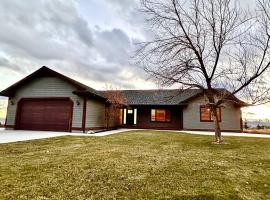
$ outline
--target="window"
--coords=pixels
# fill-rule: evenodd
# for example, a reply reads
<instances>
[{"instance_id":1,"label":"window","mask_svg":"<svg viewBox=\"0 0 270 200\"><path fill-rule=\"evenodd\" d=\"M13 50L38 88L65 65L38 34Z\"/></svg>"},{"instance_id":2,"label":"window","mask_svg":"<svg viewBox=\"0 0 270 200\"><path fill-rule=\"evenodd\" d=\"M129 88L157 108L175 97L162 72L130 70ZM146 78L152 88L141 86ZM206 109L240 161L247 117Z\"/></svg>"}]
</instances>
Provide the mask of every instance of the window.
<instances>
[{"instance_id":1,"label":"window","mask_svg":"<svg viewBox=\"0 0 270 200\"><path fill-rule=\"evenodd\" d=\"M170 110L160 109L151 109L151 121L154 122L170 122L171 120L171 115Z\"/></svg>"},{"instance_id":2,"label":"window","mask_svg":"<svg viewBox=\"0 0 270 200\"><path fill-rule=\"evenodd\" d=\"M210 106L200 106L200 121L203 122L212 122L213 120L213 115L212 117ZM221 109L219 106L217 109L217 113L219 122L221 122Z\"/></svg>"},{"instance_id":3,"label":"window","mask_svg":"<svg viewBox=\"0 0 270 200\"><path fill-rule=\"evenodd\" d=\"M126 125L126 121L127 109L126 108L122 111L124 111L123 116L123 124Z\"/></svg>"},{"instance_id":4,"label":"window","mask_svg":"<svg viewBox=\"0 0 270 200\"><path fill-rule=\"evenodd\" d=\"M137 109L135 107L134 112L134 123L136 126L137 122Z\"/></svg>"}]
</instances>

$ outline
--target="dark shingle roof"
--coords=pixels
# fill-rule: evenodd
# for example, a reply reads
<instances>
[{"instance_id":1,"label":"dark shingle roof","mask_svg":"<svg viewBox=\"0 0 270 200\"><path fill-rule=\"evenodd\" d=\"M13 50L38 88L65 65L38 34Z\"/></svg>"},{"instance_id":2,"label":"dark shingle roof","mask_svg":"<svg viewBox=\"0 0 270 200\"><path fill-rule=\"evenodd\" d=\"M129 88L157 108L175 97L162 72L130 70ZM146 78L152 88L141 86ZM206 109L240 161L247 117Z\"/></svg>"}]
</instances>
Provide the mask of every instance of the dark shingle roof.
<instances>
[{"instance_id":1,"label":"dark shingle roof","mask_svg":"<svg viewBox=\"0 0 270 200\"><path fill-rule=\"evenodd\" d=\"M127 100L129 105L158 105L156 106L165 105L172 105L187 104L189 100L190 100L202 94L202 91L198 89L189 89L185 90L175 89L168 89L166 90L121 90ZM85 95L100 99L100 100L105 101L107 100L105 91L99 91L94 89L79 82L50 69L44 66L43 67L14 84L8 88L0 92L0 95L5 96L12 96L17 89L28 82L36 78L47 76L55 76L64 80L76 86L76 90L72 92L78 95ZM233 95L227 99L233 102L237 102L242 105L248 105L238 99Z\"/></svg>"},{"instance_id":2,"label":"dark shingle roof","mask_svg":"<svg viewBox=\"0 0 270 200\"><path fill-rule=\"evenodd\" d=\"M183 90L176 89L172 90L168 89L169 90L124 90L122 91L124 95L127 99L129 105L178 105L182 103L184 103L191 98L200 94L201 90L197 89L193 89Z\"/></svg>"},{"instance_id":3,"label":"dark shingle roof","mask_svg":"<svg viewBox=\"0 0 270 200\"><path fill-rule=\"evenodd\" d=\"M123 94L126 99L127 99L128 105L154 105L159 106L172 105L170 106L177 105L183 105L188 104L189 101L203 94L202 90L198 89L188 89L184 90L178 89L163 89L159 90L120 90ZM227 90L228 95L226 98L226 100L241 106L246 106L249 105L240 100L233 95L231 95ZM219 89L219 91L224 92L224 89ZM109 91L112 92L114 91Z\"/></svg>"}]
</instances>

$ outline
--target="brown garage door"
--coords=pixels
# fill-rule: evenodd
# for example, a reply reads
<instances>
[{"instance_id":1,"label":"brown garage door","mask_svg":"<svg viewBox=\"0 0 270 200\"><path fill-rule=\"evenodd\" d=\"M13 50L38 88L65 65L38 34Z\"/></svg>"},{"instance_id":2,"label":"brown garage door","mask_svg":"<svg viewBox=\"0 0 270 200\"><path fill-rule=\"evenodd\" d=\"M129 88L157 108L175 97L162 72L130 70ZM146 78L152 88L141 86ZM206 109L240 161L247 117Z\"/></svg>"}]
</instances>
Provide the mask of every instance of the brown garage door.
<instances>
[{"instance_id":1,"label":"brown garage door","mask_svg":"<svg viewBox=\"0 0 270 200\"><path fill-rule=\"evenodd\" d=\"M16 129L27 130L55 131L71 131L71 125L73 105L71 101L67 98L62 99L24 99L19 102L17 114L16 125Z\"/></svg>"}]
</instances>

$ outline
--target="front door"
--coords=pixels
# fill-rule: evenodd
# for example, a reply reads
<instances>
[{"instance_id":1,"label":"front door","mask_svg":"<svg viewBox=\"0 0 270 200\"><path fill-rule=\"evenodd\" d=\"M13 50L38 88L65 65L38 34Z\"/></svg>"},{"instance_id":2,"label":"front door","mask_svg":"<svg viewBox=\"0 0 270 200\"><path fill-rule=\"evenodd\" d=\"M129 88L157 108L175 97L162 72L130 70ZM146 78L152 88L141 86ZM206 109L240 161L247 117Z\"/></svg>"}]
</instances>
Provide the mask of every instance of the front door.
<instances>
[{"instance_id":1,"label":"front door","mask_svg":"<svg viewBox=\"0 0 270 200\"><path fill-rule=\"evenodd\" d=\"M134 110L132 109L127 109L127 116L126 120L128 121L126 121L127 125L134 125Z\"/></svg>"}]
</instances>

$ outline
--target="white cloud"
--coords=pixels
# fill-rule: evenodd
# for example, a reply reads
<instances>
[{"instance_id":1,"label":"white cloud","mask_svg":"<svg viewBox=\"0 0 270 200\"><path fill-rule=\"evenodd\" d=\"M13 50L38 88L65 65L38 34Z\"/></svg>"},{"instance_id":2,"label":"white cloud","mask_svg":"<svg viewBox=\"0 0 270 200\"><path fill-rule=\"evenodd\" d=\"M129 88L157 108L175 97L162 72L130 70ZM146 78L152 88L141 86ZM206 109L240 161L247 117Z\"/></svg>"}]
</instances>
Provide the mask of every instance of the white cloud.
<instances>
[{"instance_id":1,"label":"white cloud","mask_svg":"<svg viewBox=\"0 0 270 200\"><path fill-rule=\"evenodd\" d=\"M0 78L5 77L4 72L8 70L25 75L35 70L44 65L48 66L58 71L84 81L94 83L93 87L99 87L99 84L103 84L110 83L115 85L121 83L122 87L132 88L137 87L139 83L132 83L129 78L122 73L122 69L124 68L132 73L134 78L146 83L144 71L131 64L130 57L132 54L134 36L132 36L127 32L125 27L112 27L110 28L99 26L99 28L91 26L86 19L79 8L80 1L66 0L55 0L39 1L31 0L26 3L19 0L2 0L0 6L0 21L1 25L0 34ZM115 10L115 19L117 19L118 6L120 2L116 2L109 5L106 1L109 7L114 7L117 9L112 9L112 16ZM122 5L131 7L126 12L126 17L134 4L132 0ZM19 77L14 77L14 79L7 79L9 85ZM123 24L129 24L128 20L122 19ZM0 85L0 89L4 89L4 86Z\"/></svg>"},{"instance_id":2,"label":"white cloud","mask_svg":"<svg viewBox=\"0 0 270 200\"><path fill-rule=\"evenodd\" d=\"M266 119L270 119L270 112L268 112L270 105L268 104L266 105L252 106L242 109L243 115L243 119L252 120L260 120L260 119L264 120Z\"/></svg>"}]
</instances>

